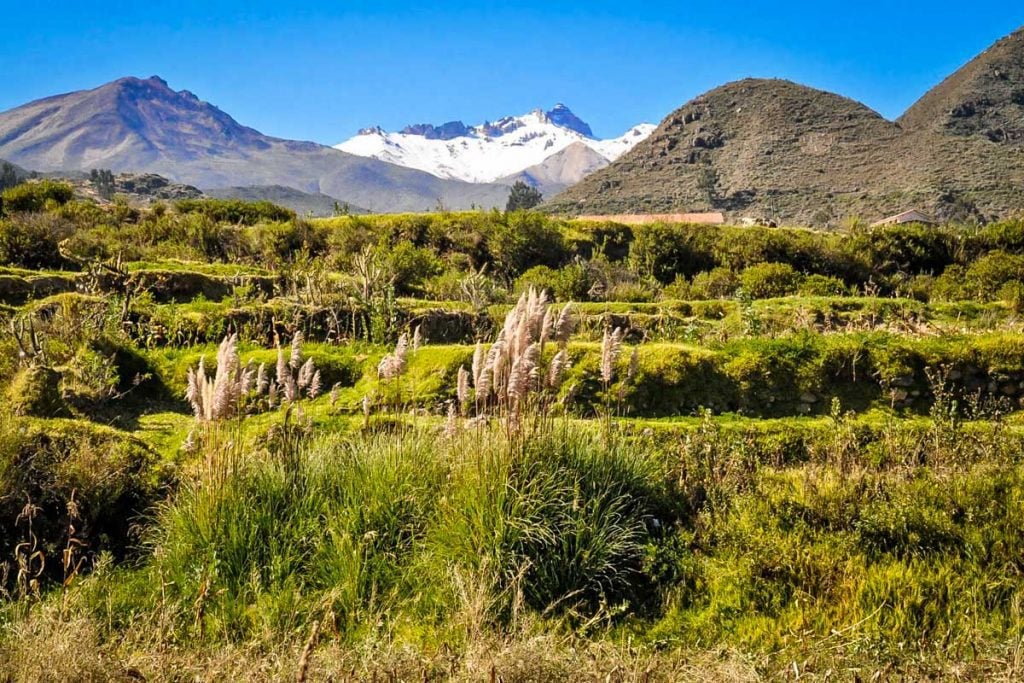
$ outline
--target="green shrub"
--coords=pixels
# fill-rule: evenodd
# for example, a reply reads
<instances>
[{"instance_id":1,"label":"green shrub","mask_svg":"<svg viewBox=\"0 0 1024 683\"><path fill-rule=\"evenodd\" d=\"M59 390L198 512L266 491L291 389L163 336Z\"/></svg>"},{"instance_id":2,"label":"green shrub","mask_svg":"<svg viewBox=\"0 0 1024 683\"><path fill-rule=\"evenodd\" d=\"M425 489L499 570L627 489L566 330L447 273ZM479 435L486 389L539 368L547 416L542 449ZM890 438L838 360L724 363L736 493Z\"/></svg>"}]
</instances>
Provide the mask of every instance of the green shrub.
<instances>
[{"instance_id":1,"label":"green shrub","mask_svg":"<svg viewBox=\"0 0 1024 683\"><path fill-rule=\"evenodd\" d=\"M670 284L666 285L662 288L662 298L666 300L677 300L684 301L701 297L695 295L690 283L684 276L678 275Z\"/></svg>"},{"instance_id":2,"label":"green shrub","mask_svg":"<svg viewBox=\"0 0 1024 683\"><path fill-rule=\"evenodd\" d=\"M935 278L930 291L930 300L943 301L958 301L971 298L967 291L966 269L958 264L952 264L945 269L942 274Z\"/></svg>"},{"instance_id":3,"label":"green shrub","mask_svg":"<svg viewBox=\"0 0 1024 683\"><path fill-rule=\"evenodd\" d=\"M746 294L756 299L787 296L795 293L803 277L788 264L774 263L765 263L750 266L743 271L740 277L741 287Z\"/></svg>"},{"instance_id":4,"label":"green shrub","mask_svg":"<svg viewBox=\"0 0 1024 683\"><path fill-rule=\"evenodd\" d=\"M58 243L70 234L70 226L56 216L28 214L19 215L7 220L0 220L0 264L33 269L60 268L69 265L59 252Z\"/></svg>"},{"instance_id":5,"label":"green shrub","mask_svg":"<svg viewBox=\"0 0 1024 683\"><path fill-rule=\"evenodd\" d=\"M974 297L984 300L992 300L1003 285L1012 281L1021 281L1024 277L1024 256L1020 256L998 251L989 253L970 264L965 273L965 285Z\"/></svg>"},{"instance_id":6,"label":"green shrub","mask_svg":"<svg viewBox=\"0 0 1024 683\"><path fill-rule=\"evenodd\" d=\"M555 300L563 302L574 301L584 301L588 299L591 284L587 270L583 265L575 263L558 269L554 269L547 266L534 266L517 278L514 286L515 292L522 292L532 287L549 292Z\"/></svg>"},{"instance_id":7,"label":"green shrub","mask_svg":"<svg viewBox=\"0 0 1024 683\"><path fill-rule=\"evenodd\" d=\"M216 222L251 226L263 222L281 222L294 220L296 216L294 211L276 205L268 201L249 201L230 199L203 198L179 200L173 205L179 214L200 214L206 216Z\"/></svg>"},{"instance_id":8,"label":"green shrub","mask_svg":"<svg viewBox=\"0 0 1024 683\"><path fill-rule=\"evenodd\" d=\"M918 224L881 226L856 235L845 243L849 254L856 256L868 264L872 272L878 275L891 275L898 272L906 274L931 273L941 272L952 260L951 235L946 231Z\"/></svg>"},{"instance_id":9,"label":"green shrub","mask_svg":"<svg viewBox=\"0 0 1024 683\"><path fill-rule=\"evenodd\" d=\"M41 212L50 207L58 207L70 201L74 195L73 187L66 183L48 180L24 183L7 189L1 193L3 211L9 215L16 213L34 213Z\"/></svg>"},{"instance_id":10,"label":"green shrub","mask_svg":"<svg viewBox=\"0 0 1024 683\"><path fill-rule=\"evenodd\" d=\"M800 294L811 296L845 296L850 294L849 289L843 281L836 277L818 274L813 274L806 277L800 282L799 289Z\"/></svg>"},{"instance_id":11,"label":"green shrub","mask_svg":"<svg viewBox=\"0 0 1024 683\"><path fill-rule=\"evenodd\" d=\"M432 250L415 246L408 240L404 240L382 252L382 256L393 281L396 293L400 295L409 295L421 292L424 282L429 278L441 272L442 264Z\"/></svg>"},{"instance_id":12,"label":"green shrub","mask_svg":"<svg viewBox=\"0 0 1024 683\"><path fill-rule=\"evenodd\" d=\"M734 295L740 285L740 281L735 272L725 267L716 267L710 271L698 273L693 278L690 289L691 296L696 299L713 299L728 298Z\"/></svg>"},{"instance_id":13,"label":"green shrub","mask_svg":"<svg viewBox=\"0 0 1024 683\"><path fill-rule=\"evenodd\" d=\"M555 268L564 264L568 256L562 232L543 215L535 212L517 211L507 214L507 223L499 223L492 225L485 239L487 248L499 272L509 277L514 277L537 265L544 265Z\"/></svg>"},{"instance_id":14,"label":"green shrub","mask_svg":"<svg viewBox=\"0 0 1024 683\"><path fill-rule=\"evenodd\" d=\"M679 226L660 224L639 226L634 230L634 238L630 248L629 260L634 270L641 275L652 277L664 285L670 283L679 275L690 277L699 272L712 268L715 264L708 242L708 233L692 226Z\"/></svg>"}]
</instances>

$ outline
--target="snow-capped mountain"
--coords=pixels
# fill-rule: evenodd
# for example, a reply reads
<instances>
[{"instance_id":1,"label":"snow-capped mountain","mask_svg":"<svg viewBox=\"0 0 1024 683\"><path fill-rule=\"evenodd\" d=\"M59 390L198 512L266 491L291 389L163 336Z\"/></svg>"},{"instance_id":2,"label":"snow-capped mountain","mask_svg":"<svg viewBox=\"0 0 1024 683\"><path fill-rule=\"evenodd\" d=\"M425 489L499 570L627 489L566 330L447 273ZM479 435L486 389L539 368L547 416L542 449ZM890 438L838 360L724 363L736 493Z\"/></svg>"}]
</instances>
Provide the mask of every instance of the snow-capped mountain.
<instances>
[{"instance_id":1,"label":"snow-capped mountain","mask_svg":"<svg viewBox=\"0 0 1024 683\"><path fill-rule=\"evenodd\" d=\"M409 126L397 132L387 132L378 127L363 129L354 137L336 146L338 150L428 172L438 177L480 183L506 179L551 160L550 166L566 156L554 157L573 145L582 145L596 153L587 164L576 163L573 167L589 172L609 163L646 138L656 127L650 124L638 124L616 139L594 139L591 128L562 103L547 111L539 109L520 116L511 116L470 127L457 120L438 126L423 124ZM560 187L581 180L569 170L560 170Z\"/></svg>"}]
</instances>

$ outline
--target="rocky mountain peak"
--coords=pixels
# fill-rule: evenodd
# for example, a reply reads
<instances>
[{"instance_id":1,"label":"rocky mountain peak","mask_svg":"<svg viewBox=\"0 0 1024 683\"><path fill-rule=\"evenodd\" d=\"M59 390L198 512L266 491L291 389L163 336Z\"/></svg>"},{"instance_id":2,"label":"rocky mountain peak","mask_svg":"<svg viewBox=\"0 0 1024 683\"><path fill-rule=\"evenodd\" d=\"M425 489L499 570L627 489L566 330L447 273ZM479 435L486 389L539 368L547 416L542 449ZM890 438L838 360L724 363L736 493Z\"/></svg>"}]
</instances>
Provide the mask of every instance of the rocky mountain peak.
<instances>
[{"instance_id":1,"label":"rocky mountain peak","mask_svg":"<svg viewBox=\"0 0 1024 683\"><path fill-rule=\"evenodd\" d=\"M563 103L557 103L553 108L545 113L548 120L552 123L559 126L576 132L589 138L593 138L593 132L589 125L578 117Z\"/></svg>"}]
</instances>

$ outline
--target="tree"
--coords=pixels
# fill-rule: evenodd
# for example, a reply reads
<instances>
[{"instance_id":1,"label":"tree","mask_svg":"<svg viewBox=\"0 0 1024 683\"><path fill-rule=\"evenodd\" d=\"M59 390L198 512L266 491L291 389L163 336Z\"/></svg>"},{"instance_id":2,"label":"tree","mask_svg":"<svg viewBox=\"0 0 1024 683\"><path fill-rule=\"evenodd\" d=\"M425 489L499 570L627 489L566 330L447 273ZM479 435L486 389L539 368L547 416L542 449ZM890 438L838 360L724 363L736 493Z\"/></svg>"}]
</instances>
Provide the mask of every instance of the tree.
<instances>
[{"instance_id":1,"label":"tree","mask_svg":"<svg viewBox=\"0 0 1024 683\"><path fill-rule=\"evenodd\" d=\"M538 206L543 200L542 192L522 181L516 181L512 187L506 207L506 211L526 210Z\"/></svg>"},{"instance_id":2,"label":"tree","mask_svg":"<svg viewBox=\"0 0 1024 683\"><path fill-rule=\"evenodd\" d=\"M108 201L112 199L116 190L114 175L109 169L93 169L90 173L90 179L99 197Z\"/></svg>"},{"instance_id":3,"label":"tree","mask_svg":"<svg viewBox=\"0 0 1024 683\"><path fill-rule=\"evenodd\" d=\"M16 185L20 182L16 167L8 162L5 161L0 164L0 191Z\"/></svg>"}]
</instances>

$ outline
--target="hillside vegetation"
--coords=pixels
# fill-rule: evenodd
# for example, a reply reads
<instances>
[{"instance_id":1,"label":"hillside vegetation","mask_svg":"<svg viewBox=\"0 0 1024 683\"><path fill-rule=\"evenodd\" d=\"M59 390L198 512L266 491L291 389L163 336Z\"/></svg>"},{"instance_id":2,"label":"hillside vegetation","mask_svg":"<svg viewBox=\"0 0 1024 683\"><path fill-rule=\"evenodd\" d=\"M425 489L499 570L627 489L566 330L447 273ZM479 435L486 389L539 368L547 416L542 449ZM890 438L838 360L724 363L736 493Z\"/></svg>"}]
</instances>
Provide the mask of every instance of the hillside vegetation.
<instances>
[{"instance_id":1,"label":"hillside vegetation","mask_svg":"<svg viewBox=\"0 0 1024 683\"><path fill-rule=\"evenodd\" d=\"M479 212L303 218L270 203L198 198L137 207L78 201L69 187L47 180L4 190L0 233L0 526L0 678L18 681L113 680L918 680L1020 680L1024 617L1024 222L813 229L575 222L531 212Z\"/></svg>"},{"instance_id":2,"label":"hillside vegetation","mask_svg":"<svg viewBox=\"0 0 1024 683\"><path fill-rule=\"evenodd\" d=\"M649 138L611 164L549 201L547 211L571 215L649 214L704 210L724 211L730 219L751 218L799 225L834 226L853 215L875 220L916 207L943 220L991 219L1010 216L1024 205L1024 166L1020 152L1024 137L1024 28L999 41L926 94L895 122L886 120L866 106L842 96L777 79L747 79L723 85L697 97L667 116Z\"/></svg>"}]
</instances>

